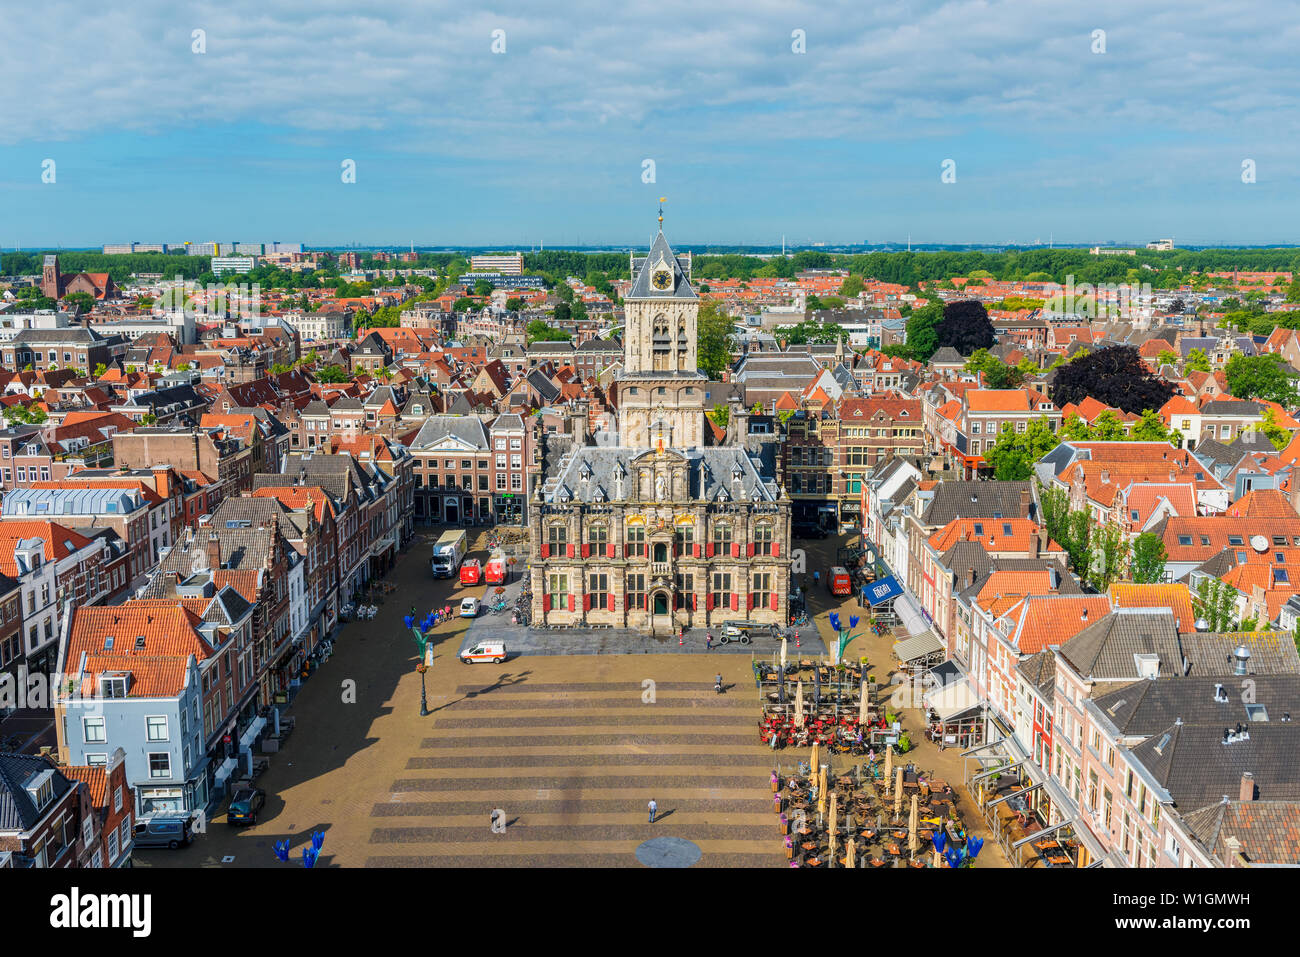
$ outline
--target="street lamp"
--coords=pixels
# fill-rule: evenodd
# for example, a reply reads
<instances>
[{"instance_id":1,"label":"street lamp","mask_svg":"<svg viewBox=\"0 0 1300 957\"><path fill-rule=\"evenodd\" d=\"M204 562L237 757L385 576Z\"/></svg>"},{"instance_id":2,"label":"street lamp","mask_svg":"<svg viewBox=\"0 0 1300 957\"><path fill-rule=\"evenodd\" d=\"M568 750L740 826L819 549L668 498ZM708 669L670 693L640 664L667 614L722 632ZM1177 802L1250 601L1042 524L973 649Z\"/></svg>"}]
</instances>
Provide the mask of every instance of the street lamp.
<instances>
[{"instance_id":1,"label":"street lamp","mask_svg":"<svg viewBox=\"0 0 1300 957\"><path fill-rule=\"evenodd\" d=\"M421 679L421 717L430 715L427 705L427 695L425 681L425 675L431 663L431 654L430 635L425 632L422 626L432 627L432 622L429 618L422 622L417 622L414 615L408 615L403 617L405 625L409 628L420 651L420 660L416 667Z\"/></svg>"}]
</instances>

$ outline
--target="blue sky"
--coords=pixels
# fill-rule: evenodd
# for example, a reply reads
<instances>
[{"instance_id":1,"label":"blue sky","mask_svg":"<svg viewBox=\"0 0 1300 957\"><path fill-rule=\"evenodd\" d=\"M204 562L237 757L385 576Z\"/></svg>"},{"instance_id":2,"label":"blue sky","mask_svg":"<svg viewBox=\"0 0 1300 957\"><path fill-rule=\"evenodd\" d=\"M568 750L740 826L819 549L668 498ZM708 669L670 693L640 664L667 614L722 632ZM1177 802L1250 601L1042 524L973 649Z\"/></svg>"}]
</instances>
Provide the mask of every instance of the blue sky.
<instances>
[{"instance_id":1,"label":"blue sky","mask_svg":"<svg viewBox=\"0 0 1300 957\"><path fill-rule=\"evenodd\" d=\"M127 241L301 241L311 244L629 244L649 240L658 196L667 196L666 223L675 243L888 242L1140 241L1172 235L1179 243L1300 243L1300 7L1270 0L1239 7L1183 2L840 2L599 3L464 5L390 2L378 13L341 0L230 0L222 3L142 3L86 14L77 3L57 2L9 10L6 34L23 39L0 60L5 109L0 114L0 247L78 246ZM343 160L356 161L356 183L339 179ZM942 163L956 163L956 183L941 183ZM193 53L193 30L205 30L206 53ZM40 181L45 159L55 161L55 183ZM655 161L655 183L641 181L645 159ZM1256 182L1241 182L1245 160L1254 160ZM504 31L505 53L491 52L497 30ZM794 53L794 31L803 31L805 53Z\"/></svg>"}]
</instances>

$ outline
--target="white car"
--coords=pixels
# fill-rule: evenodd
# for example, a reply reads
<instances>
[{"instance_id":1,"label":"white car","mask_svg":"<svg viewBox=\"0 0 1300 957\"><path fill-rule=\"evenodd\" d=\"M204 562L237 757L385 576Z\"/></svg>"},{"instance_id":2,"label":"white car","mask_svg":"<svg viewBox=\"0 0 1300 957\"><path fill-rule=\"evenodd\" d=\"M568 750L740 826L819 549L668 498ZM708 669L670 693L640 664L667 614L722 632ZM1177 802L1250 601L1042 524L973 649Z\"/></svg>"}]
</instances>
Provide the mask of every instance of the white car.
<instances>
[{"instance_id":1,"label":"white car","mask_svg":"<svg viewBox=\"0 0 1300 957\"><path fill-rule=\"evenodd\" d=\"M473 618L477 617L480 607L480 602L478 598L472 597L466 597L461 601L459 615L462 617Z\"/></svg>"}]
</instances>

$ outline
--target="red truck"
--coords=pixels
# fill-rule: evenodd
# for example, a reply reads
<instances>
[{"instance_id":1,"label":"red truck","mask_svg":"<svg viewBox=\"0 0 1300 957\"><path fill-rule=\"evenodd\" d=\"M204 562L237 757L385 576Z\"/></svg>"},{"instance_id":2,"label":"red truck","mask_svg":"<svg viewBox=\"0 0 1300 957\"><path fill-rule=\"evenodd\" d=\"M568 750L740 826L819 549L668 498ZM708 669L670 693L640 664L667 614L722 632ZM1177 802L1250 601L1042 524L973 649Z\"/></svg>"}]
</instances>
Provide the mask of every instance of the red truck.
<instances>
[{"instance_id":1,"label":"red truck","mask_svg":"<svg viewBox=\"0 0 1300 957\"><path fill-rule=\"evenodd\" d=\"M460 583L463 585L476 585L480 583L482 567L479 559L468 559L461 565L460 572Z\"/></svg>"},{"instance_id":2,"label":"red truck","mask_svg":"<svg viewBox=\"0 0 1300 957\"><path fill-rule=\"evenodd\" d=\"M847 596L852 593L852 584L850 574L846 568L841 566L835 566L830 569L827 579L828 587L832 595Z\"/></svg>"},{"instance_id":3,"label":"red truck","mask_svg":"<svg viewBox=\"0 0 1300 957\"><path fill-rule=\"evenodd\" d=\"M505 583L506 579L506 562L504 557L496 556L489 559L484 569L484 579L486 584L491 585L500 585Z\"/></svg>"}]
</instances>

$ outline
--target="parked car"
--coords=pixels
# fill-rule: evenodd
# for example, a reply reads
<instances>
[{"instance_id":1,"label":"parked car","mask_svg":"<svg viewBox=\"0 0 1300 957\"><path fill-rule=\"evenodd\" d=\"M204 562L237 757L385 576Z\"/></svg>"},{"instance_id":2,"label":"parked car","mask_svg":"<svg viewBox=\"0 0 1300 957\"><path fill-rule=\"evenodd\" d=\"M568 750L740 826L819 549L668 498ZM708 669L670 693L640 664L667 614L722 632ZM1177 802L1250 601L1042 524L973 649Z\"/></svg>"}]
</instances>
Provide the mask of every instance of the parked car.
<instances>
[{"instance_id":1,"label":"parked car","mask_svg":"<svg viewBox=\"0 0 1300 957\"><path fill-rule=\"evenodd\" d=\"M820 525L815 523L800 522L802 523L792 523L792 537L798 539L824 539L828 537L828 531Z\"/></svg>"},{"instance_id":2,"label":"parked car","mask_svg":"<svg viewBox=\"0 0 1300 957\"><path fill-rule=\"evenodd\" d=\"M159 815L143 820L137 820L134 829L134 844L136 848L165 847L171 849L190 844L193 837L191 829L191 817L183 815Z\"/></svg>"},{"instance_id":3,"label":"parked car","mask_svg":"<svg viewBox=\"0 0 1300 957\"><path fill-rule=\"evenodd\" d=\"M466 649L460 652L460 657L463 663L468 664L476 662L490 662L495 664L503 662L506 657L506 650L503 642L495 641L481 641L471 645Z\"/></svg>"},{"instance_id":4,"label":"parked car","mask_svg":"<svg viewBox=\"0 0 1300 957\"><path fill-rule=\"evenodd\" d=\"M265 793L262 789L254 788L242 788L233 795L228 811L227 818L228 824L256 824L258 814L265 804Z\"/></svg>"},{"instance_id":5,"label":"parked car","mask_svg":"<svg viewBox=\"0 0 1300 957\"><path fill-rule=\"evenodd\" d=\"M461 601L459 613L460 617L474 618L478 615L480 608L480 600L475 597L466 597Z\"/></svg>"}]
</instances>

